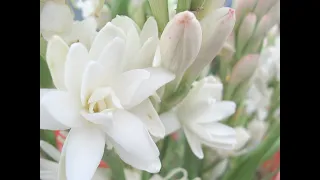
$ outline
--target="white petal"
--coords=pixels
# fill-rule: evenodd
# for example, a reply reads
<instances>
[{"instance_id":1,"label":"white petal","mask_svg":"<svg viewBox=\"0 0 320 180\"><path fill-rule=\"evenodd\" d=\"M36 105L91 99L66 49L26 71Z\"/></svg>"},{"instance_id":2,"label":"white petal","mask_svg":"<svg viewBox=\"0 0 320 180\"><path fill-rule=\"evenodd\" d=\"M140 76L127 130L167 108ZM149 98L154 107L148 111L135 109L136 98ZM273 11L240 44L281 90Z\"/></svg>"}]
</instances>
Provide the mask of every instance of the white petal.
<instances>
[{"instance_id":1,"label":"white petal","mask_svg":"<svg viewBox=\"0 0 320 180\"><path fill-rule=\"evenodd\" d=\"M184 128L184 132L186 136L188 143L192 151L199 159L203 159L204 155L203 153L201 144L199 139L194 135L186 128Z\"/></svg>"},{"instance_id":2,"label":"white petal","mask_svg":"<svg viewBox=\"0 0 320 180\"><path fill-rule=\"evenodd\" d=\"M68 135L69 139L66 149L66 173L68 180L88 180L92 178L102 158L104 150L105 142L105 136L103 132L97 128L93 127L87 127L83 128L72 128Z\"/></svg>"},{"instance_id":3,"label":"white petal","mask_svg":"<svg viewBox=\"0 0 320 180\"><path fill-rule=\"evenodd\" d=\"M160 114L160 118L165 128L165 135L168 135L180 129L181 127L181 125L177 116L173 111L168 111L170 112L167 112Z\"/></svg>"},{"instance_id":4,"label":"white petal","mask_svg":"<svg viewBox=\"0 0 320 180\"><path fill-rule=\"evenodd\" d=\"M130 18L126 16L120 16L118 15L110 22L114 25L119 28L121 28L122 32L123 31L126 35L130 29L135 28L135 31L140 31L138 25Z\"/></svg>"},{"instance_id":5,"label":"white petal","mask_svg":"<svg viewBox=\"0 0 320 180\"><path fill-rule=\"evenodd\" d=\"M127 74L121 81L119 79L119 85L117 85L117 89L119 90L123 89L121 93L121 96L125 97L126 95L126 98L123 105L127 107L128 108L133 107L149 97L150 96L154 94L158 89L167 83L173 80L175 77L173 74L166 70L159 68L145 68L147 69L137 70L132 70L140 73L135 76L130 77L129 78ZM130 83L125 83L125 84L122 82L130 82L134 80L137 80L134 82L140 82L135 84L134 88L130 89L128 85ZM121 99L119 94L119 99ZM146 75L149 74L149 77ZM131 72L133 71L129 71L127 72ZM131 93L130 95L127 93ZM118 91L115 92L118 93Z\"/></svg>"},{"instance_id":6,"label":"white petal","mask_svg":"<svg viewBox=\"0 0 320 180\"><path fill-rule=\"evenodd\" d=\"M123 73L115 80L115 84L112 86L118 98L119 98L122 105L127 106L132 100L135 93L139 88L143 82L143 81L148 79L150 77L150 73L147 71L143 69L134 69L136 70L131 70Z\"/></svg>"},{"instance_id":7,"label":"white petal","mask_svg":"<svg viewBox=\"0 0 320 180\"><path fill-rule=\"evenodd\" d=\"M149 39L147 38L154 37L158 37L158 28L156 20L155 21L154 17L149 17L145 23L140 34L140 39L142 44L143 44Z\"/></svg>"},{"instance_id":8,"label":"white petal","mask_svg":"<svg viewBox=\"0 0 320 180\"><path fill-rule=\"evenodd\" d=\"M40 89L40 129L51 130L64 130L68 129L68 127L62 124L53 117L41 104L41 102L45 94L49 93L47 92L58 91L54 89Z\"/></svg>"},{"instance_id":9,"label":"white petal","mask_svg":"<svg viewBox=\"0 0 320 180\"><path fill-rule=\"evenodd\" d=\"M245 128L241 127L236 127L234 130L236 131L236 135L237 143L234 149L236 150L236 151L241 149L241 148L245 146L245 144L249 141L250 137L249 133L248 132Z\"/></svg>"},{"instance_id":10,"label":"white petal","mask_svg":"<svg viewBox=\"0 0 320 180\"><path fill-rule=\"evenodd\" d=\"M46 159L40 158L40 170L45 170L49 171L54 172L58 170L58 163L51 161L50 161Z\"/></svg>"},{"instance_id":11,"label":"white petal","mask_svg":"<svg viewBox=\"0 0 320 180\"><path fill-rule=\"evenodd\" d=\"M61 154L59 163L58 172L58 178L56 179L63 180L67 180L66 173L66 153L67 145L69 142L69 136L67 136L63 144L62 151L61 149Z\"/></svg>"},{"instance_id":12,"label":"white petal","mask_svg":"<svg viewBox=\"0 0 320 180\"><path fill-rule=\"evenodd\" d=\"M48 112L54 118L62 124L69 127L74 127L81 126L83 122L83 118L80 115L80 108L81 104L77 104L74 100L68 93L60 91L51 91L53 92L48 92L42 99L40 106L43 106L44 110Z\"/></svg>"},{"instance_id":13,"label":"white petal","mask_svg":"<svg viewBox=\"0 0 320 180\"><path fill-rule=\"evenodd\" d=\"M113 117L112 112L107 112L109 111L103 112L103 111L99 113L88 113L83 111L81 114L85 119L95 124L103 125L106 128L112 128L113 123L112 119Z\"/></svg>"},{"instance_id":14,"label":"white petal","mask_svg":"<svg viewBox=\"0 0 320 180\"><path fill-rule=\"evenodd\" d=\"M94 91L97 88L102 84L104 79L106 79L102 76L105 74L105 70L103 66L99 63L95 61L89 61L83 73L83 75L81 87L81 101L83 106L87 105L87 102L90 97L90 96Z\"/></svg>"},{"instance_id":15,"label":"white petal","mask_svg":"<svg viewBox=\"0 0 320 180\"><path fill-rule=\"evenodd\" d=\"M125 70L129 70L130 63L131 64L135 62L131 62L137 54L137 51L138 53L141 46L140 39L140 38L138 33L136 29L137 28L132 27L128 32L127 34L124 55L124 59L123 66Z\"/></svg>"},{"instance_id":16,"label":"white petal","mask_svg":"<svg viewBox=\"0 0 320 180\"><path fill-rule=\"evenodd\" d=\"M134 69L141 68L152 67L153 61L158 43L158 39L154 37L151 37L143 44L139 51L134 60L130 60L127 69Z\"/></svg>"},{"instance_id":17,"label":"white petal","mask_svg":"<svg viewBox=\"0 0 320 180\"><path fill-rule=\"evenodd\" d=\"M160 171L161 167L161 163L158 157L156 157L153 159L146 159L142 156L136 156L129 151L125 150L123 147L116 143L114 143L114 147L116 151L122 160L126 163L140 170L144 170L151 173L157 173Z\"/></svg>"},{"instance_id":18,"label":"white petal","mask_svg":"<svg viewBox=\"0 0 320 180\"><path fill-rule=\"evenodd\" d=\"M60 152L54 147L50 144L42 140L40 140L40 145L41 149L53 159L58 162L60 158Z\"/></svg>"},{"instance_id":19,"label":"white petal","mask_svg":"<svg viewBox=\"0 0 320 180\"><path fill-rule=\"evenodd\" d=\"M77 97L80 98L80 93L83 74L84 71L89 61L88 51L84 45L80 43L75 43L73 44L72 44L68 53L65 68L65 82L67 89Z\"/></svg>"},{"instance_id":20,"label":"white petal","mask_svg":"<svg viewBox=\"0 0 320 180\"><path fill-rule=\"evenodd\" d=\"M156 110L154 108L150 100L148 99L147 99L141 103L130 110L130 112L134 113L135 115L139 117L139 118L145 125L149 131L153 136L163 138L165 135L165 130L164 126L161 121Z\"/></svg>"},{"instance_id":21,"label":"white petal","mask_svg":"<svg viewBox=\"0 0 320 180\"><path fill-rule=\"evenodd\" d=\"M124 40L117 37L108 43L105 47L101 53L98 59L98 61L104 68L105 73L104 75L106 79L106 83L110 83L114 78L115 77L119 75L122 69L123 57L123 52L125 48L125 44Z\"/></svg>"},{"instance_id":22,"label":"white petal","mask_svg":"<svg viewBox=\"0 0 320 180\"><path fill-rule=\"evenodd\" d=\"M198 123L201 123L214 122L222 120L230 116L235 113L236 108L236 104L234 102L230 101L223 101L219 102L216 102L208 107L208 111L207 109L197 120Z\"/></svg>"},{"instance_id":23,"label":"white petal","mask_svg":"<svg viewBox=\"0 0 320 180\"><path fill-rule=\"evenodd\" d=\"M57 36L53 36L48 42L46 55L46 59L52 78L54 83L57 88L61 90L65 90L67 88L65 87L64 72L66 59L69 48L67 44L59 37Z\"/></svg>"},{"instance_id":24,"label":"white petal","mask_svg":"<svg viewBox=\"0 0 320 180\"><path fill-rule=\"evenodd\" d=\"M122 147L125 151L129 153L134 157L139 159L152 160L156 160L159 155L159 151L156 146L144 125L138 117L126 111L122 110L117 110L114 114L114 124L113 128L106 132L112 139L115 142Z\"/></svg>"},{"instance_id":25,"label":"white petal","mask_svg":"<svg viewBox=\"0 0 320 180\"><path fill-rule=\"evenodd\" d=\"M105 46L110 42L116 37L118 37L122 39L125 39L125 35L121 29L115 26L111 23L109 22L102 28L96 36L91 46L91 48L89 52L90 59L93 60L97 60L99 57Z\"/></svg>"}]
</instances>

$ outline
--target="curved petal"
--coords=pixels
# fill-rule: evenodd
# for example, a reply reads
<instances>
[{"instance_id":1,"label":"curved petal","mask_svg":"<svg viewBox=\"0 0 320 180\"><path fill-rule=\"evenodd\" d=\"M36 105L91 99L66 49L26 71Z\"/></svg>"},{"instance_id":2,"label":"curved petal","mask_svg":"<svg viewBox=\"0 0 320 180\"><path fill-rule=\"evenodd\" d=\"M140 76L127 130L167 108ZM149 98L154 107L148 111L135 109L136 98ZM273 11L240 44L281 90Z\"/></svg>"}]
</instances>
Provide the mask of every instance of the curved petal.
<instances>
[{"instance_id":1,"label":"curved petal","mask_svg":"<svg viewBox=\"0 0 320 180\"><path fill-rule=\"evenodd\" d=\"M69 139L66 149L66 173L68 180L88 180L92 178L102 158L104 150L105 142L105 135L100 129L93 127L86 127L84 128L73 128L68 135Z\"/></svg>"},{"instance_id":2,"label":"curved petal","mask_svg":"<svg viewBox=\"0 0 320 180\"><path fill-rule=\"evenodd\" d=\"M66 90L64 77L65 69L65 64L67 55L69 48L67 44L58 36L53 36L48 42L47 46L46 59L54 84L57 88L61 90Z\"/></svg>"},{"instance_id":3,"label":"curved petal","mask_svg":"<svg viewBox=\"0 0 320 180\"><path fill-rule=\"evenodd\" d=\"M42 140L40 140L40 145L41 149L53 159L58 162L60 158L60 152L54 147L50 144Z\"/></svg>"},{"instance_id":4,"label":"curved petal","mask_svg":"<svg viewBox=\"0 0 320 180\"><path fill-rule=\"evenodd\" d=\"M114 142L114 147L120 158L126 163L134 167L135 168L142 170L144 170L151 173L157 173L160 171L161 167L161 163L159 158L157 157L156 157L153 159L144 159L144 157L142 156L136 156L129 151L125 150L122 146Z\"/></svg>"},{"instance_id":5,"label":"curved petal","mask_svg":"<svg viewBox=\"0 0 320 180\"><path fill-rule=\"evenodd\" d=\"M65 66L65 83L68 90L69 91L73 94L80 100L80 95L83 73L89 61L88 51L84 45L80 43L75 43L73 44L72 44L69 51L67 55L67 60Z\"/></svg>"},{"instance_id":6,"label":"curved petal","mask_svg":"<svg viewBox=\"0 0 320 180\"><path fill-rule=\"evenodd\" d=\"M158 28L157 23L154 17L149 17L145 23L141 31L140 36L141 43L143 44L151 37L158 37Z\"/></svg>"},{"instance_id":7,"label":"curved petal","mask_svg":"<svg viewBox=\"0 0 320 180\"><path fill-rule=\"evenodd\" d=\"M190 147L192 151L199 159L203 159L204 155L202 149L201 143L199 139L186 128L184 128L184 132L186 136L186 138Z\"/></svg>"},{"instance_id":8,"label":"curved petal","mask_svg":"<svg viewBox=\"0 0 320 180\"><path fill-rule=\"evenodd\" d=\"M181 128L181 125L177 116L175 112L171 111L170 111L168 112L167 112L160 114L160 118L165 128L165 135L168 135L176 131Z\"/></svg>"},{"instance_id":9,"label":"curved petal","mask_svg":"<svg viewBox=\"0 0 320 180\"><path fill-rule=\"evenodd\" d=\"M124 70L130 70L129 67L134 65L136 62L135 63L135 58L141 47L140 38L138 33L136 30L136 28L132 27L128 32L127 34L125 47L124 58L123 64ZM134 61L131 60L134 59Z\"/></svg>"},{"instance_id":10,"label":"curved petal","mask_svg":"<svg viewBox=\"0 0 320 180\"><path fill-rule=\"evenodd\" d=\"M222 101L220 102L216 102L208 107L208 109L201 115L199 117L196 121L198 123L202 123L215 122L220 121L230 116L235 113L236 109L236 105L234 102L230 101Z\"/></svg>"},{"instance_id":11,"label":"curved petal","mask_svg":"<svg viewBox=\"0 0 320 180\"><path fill-rule=\"evenodd\" d=\"M48 92L42 99L40 105L40 109L42 108L41 107L51 115L51 116L62 124L69 127L76 127L81 126L83 122L83 118L80 115L80 108L81 104L75 104L77 103L73 99L68 93L60 91L51 91L53 92Z\"/></svg>"},{"instance_id":12,"label":"curved petal","mask_svg":"<svg viewBox=\"0 0 320 180\"><path fill-rule=\"evenodd\" d=\"M97 60L99 57L101 53L107 44L112 41L115 37L118 37L122 39L125 39L125 35L121 29L113 25L112 23L108 22L98 33L94 39L89 52L90 60Z\"/></svg>"},{"instance_id":13,"label":"curved petal","mask_svg":"<svg viewBox=\"0 0 320 180\"><path fill-rule=\"evenodd\" d=\"M148 99L147 99L141 103L130 110L132 113L139 117L140 120L142 121L149 131L153 136L163 138L165 135L165 130L164 126L161 121L156 110L154 108L150 100Z\"/></svg>"},{"instance_id":14,"label":"curved petal","mask_svg":"<svg viewBox=\"0 0 320 180\"><path fill-rule=\"evenodd\" d=\"M126 111L122 110L117 110L114 114L114 123L113 127L106 132L114 142L136 159L141 159L141 161L146 160L154 160L158 158L160 153L144 125L138 117ZM122 159L126 155L119 154ZM124 161L130 163L124 159L123 159ZM150 166L154 164L148 164Z\"/></svg>"},{"instance_id":15,"label":"curved petal","mask_svg":"<svg viewBox=\"0 0 320 180\"><path fill-rule=\"evenodd\" d=\"M51 89L40 89L40 129L49 130L65 130L70 128L62 124L58 121L42 106L41 107L41 102L45 94L49 93L47 92L57 91L59 90Z\"/></svg>"},{"instance_id":16,"label":"curved petal","mask_svg":"<svg viewBox=\"0 0 320 180\"><path fill-rule=\"evenodd\" d=\"M135 32L136 31L139 33L140 30L137 24L130 18L126 16L117 15L117 16L110 22L114 25L119 28L126 34L127 34L130 29L135 28Z\"/></svg>"},{"instance_id":17,"label":"curved petal","mask_svg":"<svg viewBox=\"0 0 320 180\"><path fill-rule=\"evenodd\" d=\"M135 70L129 71L125 73L124 72L125 76L121 76L123 77L117 81L120 83L118 83L115 88L119 91L115 91L117 95L118 92L119 94L119 98L121 101L121 96L126 97L123 105L129 108L133 107L139 104L150 96L151 96L156 93L156 89L157 90L161 87L175 78L174 74L164 69L160 68L145 68L147 69ZM148 72L146 73L142 73L146 75L144 76L140 75L132 76L128 76L127 73L140 72L138 73L144 72ZM128 83L122 83L125 82L134 82L140 82L135 84L137 86L135 86L130 89L128 87ZM147 77L147 73L150 75ZM132 94L127 94L130 92Z\"/></svg>"}]
</instances>

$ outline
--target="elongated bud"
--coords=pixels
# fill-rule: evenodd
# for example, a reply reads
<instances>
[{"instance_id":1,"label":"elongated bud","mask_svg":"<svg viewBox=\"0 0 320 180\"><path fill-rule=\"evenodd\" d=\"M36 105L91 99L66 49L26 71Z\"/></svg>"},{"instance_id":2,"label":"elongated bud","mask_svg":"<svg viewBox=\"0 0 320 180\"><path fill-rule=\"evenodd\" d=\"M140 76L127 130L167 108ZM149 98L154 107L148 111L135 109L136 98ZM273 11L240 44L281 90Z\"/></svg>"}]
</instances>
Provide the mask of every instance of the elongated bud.
<instances>
[{"instance_id":1,"label":"elongated bud","mask_svg":"<svg viewBox=\"0 0 320 180\"><path fill-rule=\"evenodd\" d=\"M160 39L161 65L163 67L176 74L176 78L175 83L180 80L187 68L193 63L196 58L198 54L200 49L202 36L200 23L198 21L195 17L194 14L188 11L186 11L177 14L166 26Z\"/></svg>"},{"instance_id":2,"label":"elongated bud","mask_svg":"<svg viewBox=\"0 0 320 180\"><path fill-rule=\"evenodd\" d=\"M243 49L248 42L248 41L253 34L254 32L257 20L257 18L255 14L253 13L249 13L244 19L242 23L239 28L237 38L237 54L239 53L241 54L243 50Z\"/></svg>"},{"instance_id":3,"label":"elongated bud","mask_svg":"<svg viewBox=\"0 0 320 180\"><path fill-rule=\"evenodd\" d=\"M226 170L228 166L228 159L224 159L218 163L214 168L212 171L212 175L211 180L216 180L225 173Z\"/></svg>"},{"instance_id":4,"label":"elongated bud","mask_svg":"<svg viewBox=\"0 0 320 180\"><path fill-rule=\"evenodd\" d=\"M250 138L250 136L248 132L245 128L241 127L238 127L234 128L236 132L237 145L236 143L234 150L237 151L243 148L249 140Z\"/></svg>"},{"instance_id":5,"label":"elongated bud","mask_svg":"<svg viewBox=\"0 0 320 180\"><path fill-rule=\"evenodd\" d=\"M254 73L258 64L259 56L258 54L252 54L248 55L239 60L232 70L232 71L229 82L232 86L236 86L245 81L249 79Z\"/></svg>"},{"instance_id":6,"label":"elongated bud","mask_svg":"<svg viewBox=\"0 0 320 180\"><path fill-rule=\"evenodd\" d=\"M255 5L257 0L235 0L237 1L233 1L233 3L232 7L236 9L236 15L237 21L235 26L236 30L239 26L241 21L245 16L248 13L252 11Z\"/></svg>"},{"instance_id":7,"label":"elongated bud","mask_svg":"<svg viewBox=\"0 0 320 180\"><path fill-rule=\"evenodd\" d=\"M186 77L188 83L192 82L197 78L199 74L203 69L205 67L212 61L222 48L226 40L232 32L234 26L235 20L235 13L234 9L224 7L217 10L212 13L204 18L201 22L202 32L202 43L200 51L198 56L194 63L189 67L186 73Z\"/></svg>"},{"instance_id":8,"label":"elongated bud","mask_svg":"<svg viewBox=\"0 0 320 180\"><path fill-rule=\"evenodd\" d=\"M129 16L135 21L140 28L142 28L146 19L145 18L144 10L143 5L144 7L144 1L142 0L134 0L129 2L128 11Z\"/></svg>"},{"instance_id":9,"label":"elongated bud","mask_svg":"<svg viewBox=\"0 0 320 180\"><path fill-rule=\"evenodd\" d=\"M281 3L280 2L279 0L258 0L256 6L254 10L254 12L258 17L259 18L263 17L277 2Z\"/></svg>"},{"instance_id":10,"label":"elongated bud","mask_svg":"<svg viewBox=\"0 0 320 180\"><path fill-rule=\"evenodd\" d=\"M152 13L156 20L158 25L159 32L162 32L166 26L167 22L168 24L169 18L168 5L168 1L166 0L148 0Z\"/></svg>"},{"instance_id":11,"label":"elongated bud","mask_svg":"<svg viewBox=\"0 0 320 180\"><path fill-rule=\"evenodd\" d=\"M209 14L215 10L224 6L225 0L192 0L191 5L191 10L194 11L195 11L196 17L200 20L202 19Z\"/></svg>"},{"instance_id":12,"label":"elongated bud","mask_svg":"<svg viewBox=\"0 0 320 180\"><path fill-rule=\"evenodd\" d=\"M224 61L228 63L231 62L233 54L236 52L235 47L235 37L233 31L227 39L223 46L223 47L219 53L220 58L223 62Z\"/></svg>"},{"instance_id":13,"label":"elongated bud","mask_svg":"<svg viewBox=\"0 0 320 180\"><path fill-rule=\"evenodd\" d=\"M251 121L248 125L248 130L253 140L256 141L260 142L263 138L263 137L265 134L268 128L268 124L265 122L261 120L255 120Z\"/></svg>"}]
</instances>

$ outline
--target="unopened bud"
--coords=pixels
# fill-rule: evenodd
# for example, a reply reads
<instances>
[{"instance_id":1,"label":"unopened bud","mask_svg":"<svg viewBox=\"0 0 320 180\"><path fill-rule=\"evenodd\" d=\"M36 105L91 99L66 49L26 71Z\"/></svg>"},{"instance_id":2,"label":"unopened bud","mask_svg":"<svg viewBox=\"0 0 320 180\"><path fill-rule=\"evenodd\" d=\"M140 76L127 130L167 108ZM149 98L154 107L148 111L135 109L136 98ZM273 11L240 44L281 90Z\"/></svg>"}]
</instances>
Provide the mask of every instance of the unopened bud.
<instances>
[{"instance_id":1,"label":"unopened bud","mask_svg":"<svg viewBox=\"0 0 320 180\"><path fill-rule=\"evenodd\" d=\"M248 130L253 140L256 141L260 142L263 138L268 128L268 124L264 121L260 120L255 120L251 121L248 125Z\"/></svg>"},{"instance_id":2,"label":"unopened bud","mask_svg":"<svg viewBox=\"0 0 320 180\"><path fill-rule=\"evenodd\" d=\"M189 67L186 73L185 77L188 83L193 82L204 68L205 67L212 62L212 61L222 48L226 40L232 32L234 26L235 20L235 10L230 8L221 8L215 11L207 16L201 21L202 35L202 42L200 51L198 56L194 63Z\"/></svg>"},{"instance_id":3,"label":"unopened bud","mask_svg":"<svg viewBox=\"0 0 320 180\"><path fill-rule=\"evenodd\" d=\"M188 11L186 11L177 14L166 26L160 39L161 65L163 67L176 74L176 78L173 83L176 85L178 84L187 68L193 63L197 56L199 52L201 44L202 36L201 27L199 21L195 18L194 14Z\"/></svg>"},{"instance_id":4,"label":"unopened bud","mask_svg":"<svg viewBox=\"0 0 320 180\"><path fill-rule=\"evenodd\" d=\"M248 42L251 36L253 35L255 28L257 20L257 18L255 14L253 13L249 13L244 19L239 28L237 36L237 55L238 53L242 54L244 52L242 52L244 48Z\"/></svg>"},{"instance_id":5,"label":"unopened bud","mask_svg":"<svg viewBox=\"0 0 320 180\"><path fill-rule=\"evenodd\" d=\"M230 35L224 44L223 47L220 52L219 55L222 61L229 62L231 62L233 54L236 52L235 47L235 40L234 40L235 38L234 33L231 33Z\"/></svg>"},{"instance_id":6,"label":"unopened bud","mask_svg":"<svg viewBox=\"0 0 320 180\"><path fill-rule=\"evenodd\" d=\"M233 1L232 7L236 9L236 15L237 21L235 25L235 29L237 29L239 26L241 22L241 21L245 16L247 14L252 11L255 6L257 0L235 0L237 1Z\"/></svg>"},{"instance_id":7,"label":"unopened bud","mask_svg":"<svg viewBox=\"0 0 320 180\"><path fill-rule=\"evenodd\" d=\"M279 0L258 0L256 6L254 10L254 12L258 17L259 18L263 17L277 2L281 3L280 2Z\"/></svg>"},{"instance_id":8,"label":"unopened bud","mask_svg":"<svg viewBox=\"0 0 320 180\"><path fill-rule=\"evenodd\" d=\"M128 14L137 24L140 28L142 27L145 21L145 14L143 6L144 6L144 1L140 0L129 1L128 12Z\"/></svg>"},{"instance_id":9,"label":"unopened bud","mask_svg":"<svg viewBox=\"0 0 320 180\"><path fill-rule=\"evenodd\" d=\"M212 171L212 175L211 180L216 180L225 173L226 170L228 166L228 159L224 159L218 163L214 168Z\"/></svg>"},{"instance_id":10,"label":"unopened bud","mask_svg":"<svg viewBox=\"0 0 320 180\"><path fill-rule=\"evenodd\" d=\"M257 54L251 54L249 55L248 55L239 60L232 70L232 73L230 77L229 84L233 85L231 86L236 86L245 81L249 79L254 73L258 64L259 60L259 55Z\"/></svg>"},{"instance_id":11,"label":"unopened bud","mask_svg":"<svg viewBox=\"0 0 320 180\"><path fill-rule=\"evenodd\" d=\"M249 140L250 138L250 136L246 129L242 127L237 127L233 129L236 131L236 135L237 143L234 149L236 151L237 151L243 148Z\"/></svg>"}]
</instances>

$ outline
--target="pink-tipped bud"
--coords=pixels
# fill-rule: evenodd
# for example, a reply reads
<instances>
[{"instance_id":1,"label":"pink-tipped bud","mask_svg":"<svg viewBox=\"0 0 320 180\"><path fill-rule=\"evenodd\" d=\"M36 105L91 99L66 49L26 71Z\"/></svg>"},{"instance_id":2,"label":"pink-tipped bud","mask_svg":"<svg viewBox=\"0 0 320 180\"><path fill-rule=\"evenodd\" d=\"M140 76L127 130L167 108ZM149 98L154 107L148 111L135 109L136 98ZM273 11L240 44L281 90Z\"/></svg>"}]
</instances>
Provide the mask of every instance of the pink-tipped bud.
<instances>
[{"instance_id":1,"label":"pink-tipped bud","mask_svg":"<svg viewBox=\"0 0 320 180\"><path fill-rule=\"evenodd\" d=\"M244 19L242 23L239 28L237 38L237 51L241 53L243 50L243 49L248 42L248 41L252 35L253 35L257 20L257 18L255 14L253 13L249 13Z\"/></svg>"}]
</instances>

